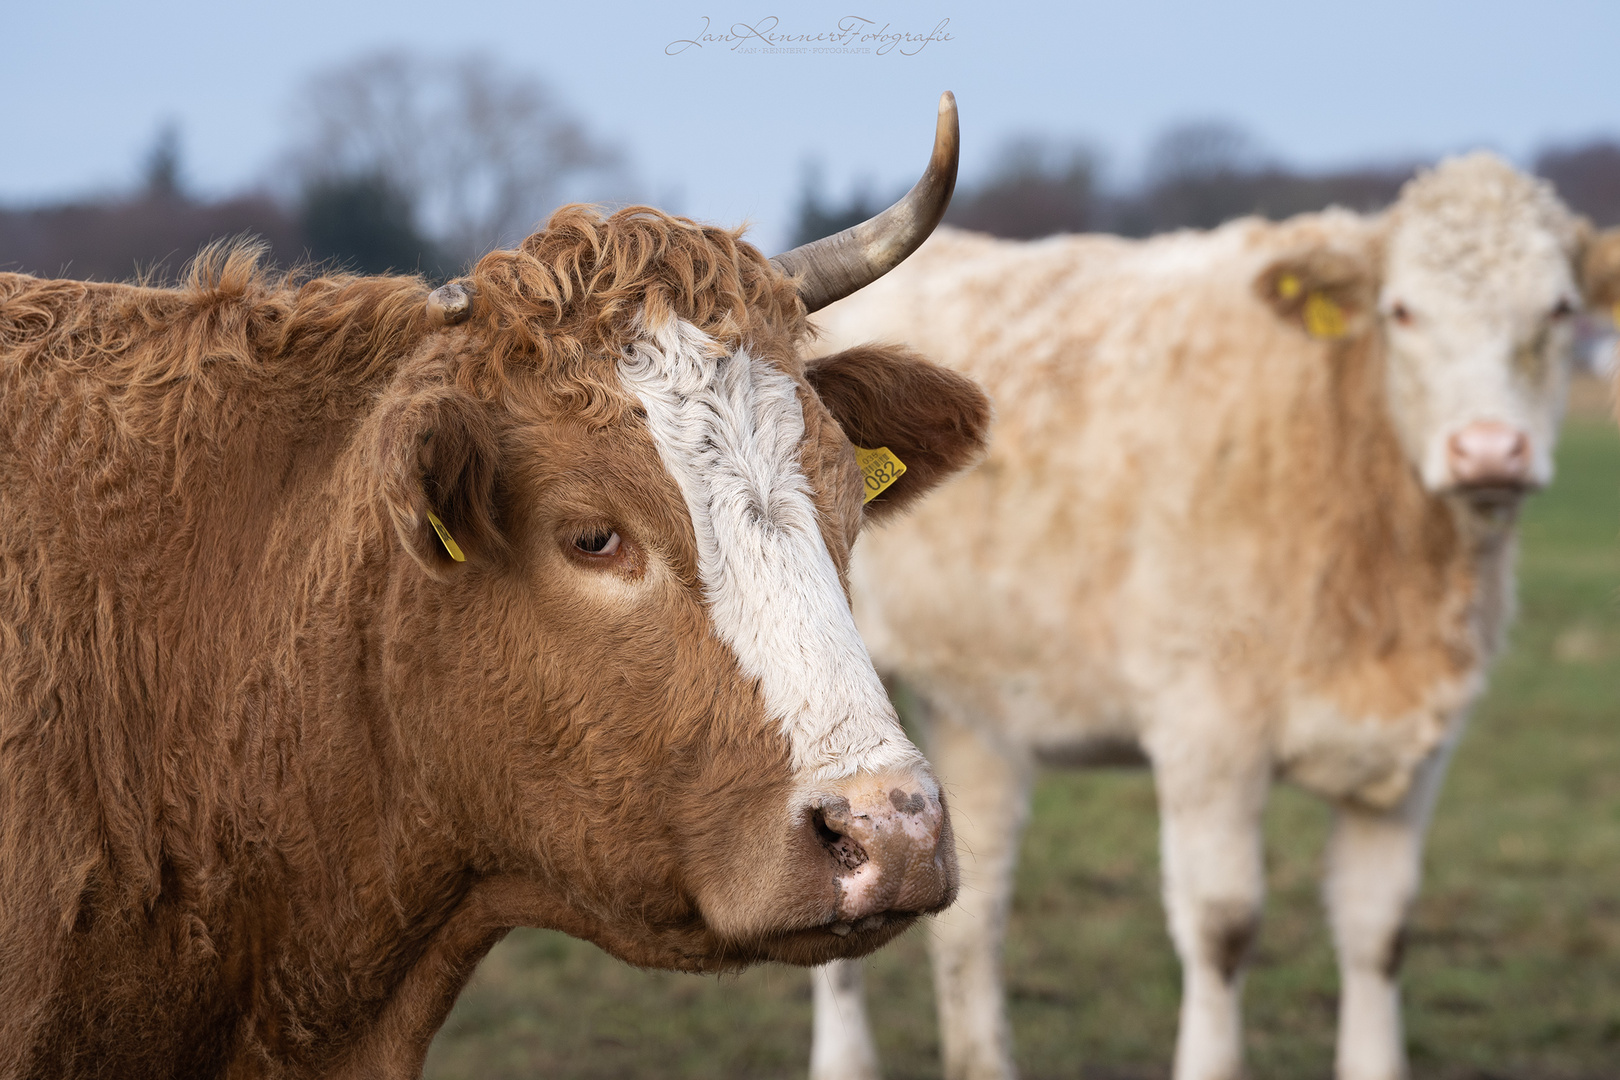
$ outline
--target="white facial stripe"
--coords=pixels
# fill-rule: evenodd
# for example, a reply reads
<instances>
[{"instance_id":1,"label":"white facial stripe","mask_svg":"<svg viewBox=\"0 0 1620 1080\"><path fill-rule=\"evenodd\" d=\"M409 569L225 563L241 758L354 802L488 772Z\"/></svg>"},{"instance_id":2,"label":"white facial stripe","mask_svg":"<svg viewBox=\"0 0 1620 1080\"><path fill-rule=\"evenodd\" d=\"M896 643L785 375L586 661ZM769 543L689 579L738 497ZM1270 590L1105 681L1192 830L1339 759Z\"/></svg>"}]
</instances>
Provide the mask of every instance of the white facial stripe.
<instances>
[{"instance_id":1,"label":"white facial stripe","mask_svg":"<svg viewBox=\"0 0 1620 1080\"><path fill-rule=\"evenodd\" d=\"M697 540L700 573L715 630L733 651L743 671L759 682L769 715L781 724L790 741L796 771L811 784L856 773L912 765L921 756L904 736L857 631L823 535L798 458L805 422L793 379L742 351L727 357L715 342L687 323L673 319L665 326L648 328L619 365L621 379L641 403L662 462L684 494Z\"/></svg>"}]
</instances>

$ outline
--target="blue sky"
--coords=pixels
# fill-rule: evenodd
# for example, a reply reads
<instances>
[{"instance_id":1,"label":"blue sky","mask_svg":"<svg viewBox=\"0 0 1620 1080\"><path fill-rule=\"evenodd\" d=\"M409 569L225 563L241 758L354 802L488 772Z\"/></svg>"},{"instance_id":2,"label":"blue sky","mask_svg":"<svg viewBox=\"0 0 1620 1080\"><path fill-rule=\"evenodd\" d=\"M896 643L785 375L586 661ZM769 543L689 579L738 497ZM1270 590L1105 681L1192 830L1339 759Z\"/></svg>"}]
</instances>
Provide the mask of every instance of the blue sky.
<instances>
[{"instance_id":1,"label":"blue sky","mask_svg":"<svg viewBox=\"0 0 1620 1080\"><path fill-rule=\"evenodd\" d=\"M404 47L442 55L476 49L546 79L592 130L625 148L643 199L708 220L755 223L754 239L768 249L785 242L805 160L820 159L835 191L864 178L883 191L910 181L926 159L936 95L952 88L962 105L965 180L984 173L1006 136L1028 132L1086 140L1106 151L1116 177L1127 180L1154 134L1176 121L1217 118L1237 122L1288 161L1311 166L1492 147L1523 160L1544 144L1620 132L1620 3L1544 2L1193 3L1186 0L975 5L942 1L776 5L768 0L633 0L601 4L289 1L254 5L126 0L122 3L11 4L0 50L10 100L0 115L0 201L16 204L129 185L159 123L173 117L182 127L188 176L203 193L220 194L261 183L288 134L288 100L310 71L375 48ZM670 55L670 43L740 24L760 26L775 15L778 33L824 33L851 15L900 32L949 34L913 55L759 55L713 42Z\"/></svg>"}]
</instances>

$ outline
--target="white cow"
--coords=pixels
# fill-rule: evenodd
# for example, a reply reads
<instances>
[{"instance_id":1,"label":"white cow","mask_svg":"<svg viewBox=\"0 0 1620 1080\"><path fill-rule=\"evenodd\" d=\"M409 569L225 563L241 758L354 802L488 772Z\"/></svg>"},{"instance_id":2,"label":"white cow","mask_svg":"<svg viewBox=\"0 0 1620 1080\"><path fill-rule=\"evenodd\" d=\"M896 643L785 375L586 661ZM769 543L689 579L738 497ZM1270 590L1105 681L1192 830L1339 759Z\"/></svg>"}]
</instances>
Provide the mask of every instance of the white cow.
<instances>
[{"instance_id":1,"label":"white cow","mask_svg":"<svg viewBox=\"0 0 1620 1080\"><path fill-rule=\"evenodd\" d=\"M879 668L901 678L925 703L931 752L955 809L964 882L958 905L937 919L931 943L948 1079L1013 1075L999 964L1018 841L1035 765L1143 757L1153 767L1160 802L1165 906L1185 976L1174 1075L1181 1080L1240 1076L1243 963L1260 921L1264 886L1260 815L1275 777L1325 797L1336 809L1325 890L1342 976L1337 1073L1344 1080L1405 1074L1397 984L1403 924L1418 888L1423 835L1451 752L1513 610L1514 522L1522 495L1550 481L1577 309L1605 283L1583 279L1582 265L1612 267L1616 236L1593 238L1545 186L1486 154L1450 160L1410 182L1391 211L1372 217L1335 210L1274 224L1253 219L1141 241L1083 235L1021 244L943 229L895 273L823 314L828 350L856 340L901 340L984 383L998 410L990 457L907 517L862 539L852 578L858 621ZM876 1075L856 967L818 972L814 1078Z\"/></svg>"}]
</instances>

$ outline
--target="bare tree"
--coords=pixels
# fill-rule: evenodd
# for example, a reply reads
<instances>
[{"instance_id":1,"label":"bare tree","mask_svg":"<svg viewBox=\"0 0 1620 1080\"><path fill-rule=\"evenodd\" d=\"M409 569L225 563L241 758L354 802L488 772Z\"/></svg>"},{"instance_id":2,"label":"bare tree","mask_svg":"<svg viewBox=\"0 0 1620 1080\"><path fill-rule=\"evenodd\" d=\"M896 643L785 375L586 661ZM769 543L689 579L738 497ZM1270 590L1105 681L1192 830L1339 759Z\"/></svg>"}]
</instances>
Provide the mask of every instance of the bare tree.
<instances>
[{"instance_id":1,"label":"bare tree","mask_svg":"<svg viewBox=\"0 0 1620 1080\"><path fill-rule=\"evenodd\" d=\"M1030 239L1061 232L1080 232L1097 226L1097 175L1100 155L1088 145L1071 141L1055 141L1032 135L1021 135L1002 142L993 173L981 184L957 195L945 219L947 223L1008 238Z\"/></svg>"},{"instance_id":2,"label":"bare tree","mask_svg":"<svg viewBox=\"0 0 1620 1080\"><path fill-rule=\"evenodd\" d=\"M1560 195L1574 209L1588 216L1599 226L1620 225L1620 143L1611 139L1596 139L1582 144L1545 148L1536 158L1534 171L1553 182Z\"/></svg>"},{"instance_id":3,"label":"bare tree","mask_svg":"<svg viewBox=\"0 0 1620 1080\"><path fill-rule=\"evenodd\" d=\"M1237 217L1254 214L1276 219L1337 205L1360 211L1373 211L1390 203L1417 166L1411 161L1324 171L1300 171L1272 157L1263 146L1241 128L1225 122L1200 122L1171 128L1157 139L1148 153L1142 188L1115 201L1104 216L1111 229L1130 235L1143 235L1179 228L1210 228Z\"/></svg>"},{"instance_id":4,"label":"bare tree","mask_svg":"<svg viewBox=\"0 0 1620 1080\"><path fill-rule=\"evenodd\" d=\"M1196 179L1258 172L1268 164L1267 155L1251 135L1236 125L1222 121L1196 121L1171 127L1158 137L1148 152L1145 173L1148 186L1163 186Z\"/></svg>"},{"instance_id":5,"label":"bare tree","mask_svg":"<svg viewBox=\"0 0 1620 1080\"><path fill-rule=\"evenodd\" d=\"M418 226L453 260L466 262L499 245L515 243L559 203L572 199L619 200L629 188L618 151L593 140L541 82L476 54L443 61L395 51L378 53L316 73L298 97L294 113L299 137L288 159L302 187L379 177L410 202Z\"/></svg>"},{"instance_id":6,"label":"bare tree","mask_svg":"<svg viewBox=\"0 0 1620 1080\"><path fill-rule=\"evenodd\" d=\"M156 199L175 199L184 198L182 166L181 139L178 123L172 119L166 121L160 126L143 163L143 174L145 190L148 197Z\"/></svg>"},{"instance_id":7,"label":"bare tree","mask_svg":"<svg viewBox=\"0 0 1620 1080\"><path fill-rule=\"evenodd\" d=\"M1268 166L1265 153L1248 133L1233 125L1214 120L1174 126L1159 136L1147 154L1143 192L1121 229L1128 233L1152 232L1175 227L1210 228L1254 210L1251 180Z\"/></svg>"},{"instance_id":8,"label":"bare tree","mask_svg":"<svg viewBox=\"0 0 1620 1080\"><path fill-rule=\"evenodd\" d=\"M882 198L872 192L870 182L866 180L858 181L846 202L838 203L826 194L824 171L819 161L805 161L801 173L801 191L794 234L790 244L797 246L834 234L868 219L893 202L894 198Z\"/></svg>"}]
</instances>

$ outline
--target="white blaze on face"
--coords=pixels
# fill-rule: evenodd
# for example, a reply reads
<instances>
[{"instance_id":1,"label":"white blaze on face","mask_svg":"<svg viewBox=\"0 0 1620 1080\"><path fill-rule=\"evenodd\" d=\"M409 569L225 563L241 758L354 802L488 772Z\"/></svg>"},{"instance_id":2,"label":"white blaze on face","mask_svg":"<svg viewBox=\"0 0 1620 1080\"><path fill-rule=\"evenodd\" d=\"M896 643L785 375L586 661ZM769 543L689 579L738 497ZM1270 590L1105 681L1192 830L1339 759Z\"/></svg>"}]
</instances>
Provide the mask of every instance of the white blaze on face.
<instances>
[{"instance_id":1,"label":"white blaze on face","mask_svg":"<svg viewBox=\"0 0 1620 1080\"><path fill-rule=\"evenodd\" d=\"M1380 302L1389 343L1389 379L1393 417L1409 453L1429 490L1443 490L1452 484L1448 440L1473 422L1496 422L1523 433L1529 441L1531 483L1551 481L1554 448L1573 347L1573 320L1550 317L1561 300L1579 306L1572 268L1575 223L1548 187L1490 155L1478 154L1445 162L1408 185L1392 214ZM1391 316L1397 304L1409 314L1405 324Z\"/></svg>"},{"instance_id":2,"label":"white blaze on face","mask_svg":"<svg viewBox=\"0 0 1620 1080\"><path fill-rule=\"evenodd\" d=\"M857 631L798 459L805 428L795 380L743 351L730 355L688 322L673 320L648 328L618 366L625 385L640 401L661 460L685 497L697 542L700 574L716 634L731 648L744 672L759 682L766 709L790 739L796 773L812 784L866 771L910 766L922 759L901 729Z\"/></svg>"}]
</instances>

